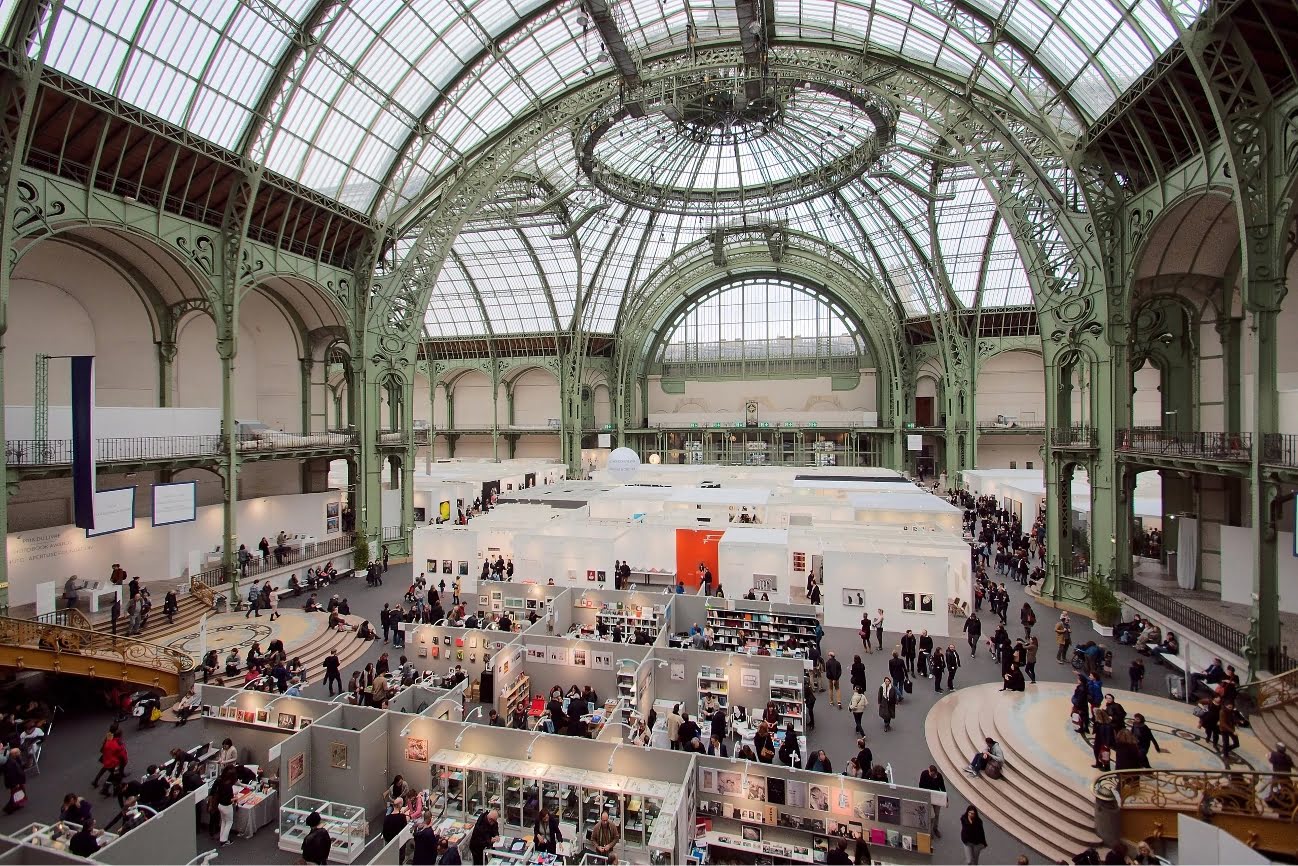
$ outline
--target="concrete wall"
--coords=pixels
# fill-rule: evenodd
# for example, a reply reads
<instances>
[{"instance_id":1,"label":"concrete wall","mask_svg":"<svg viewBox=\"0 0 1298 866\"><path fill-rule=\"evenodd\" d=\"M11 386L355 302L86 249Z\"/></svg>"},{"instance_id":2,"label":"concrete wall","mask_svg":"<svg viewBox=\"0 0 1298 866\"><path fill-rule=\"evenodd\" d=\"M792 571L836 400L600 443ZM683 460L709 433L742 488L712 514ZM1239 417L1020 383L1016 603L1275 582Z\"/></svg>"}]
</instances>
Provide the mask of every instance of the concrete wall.
<instances>
[{"instance_id":1,"label":"concrete wall","mask_svg":"<svg viewBox=\"0 0 1298 866\"><path fill-rule=\"evenodd\" d=\"M982 425L995 424L999 415L1015 419L1020 426L1036 426L1045 424L1045 386L1043 362L1040 354L1026 351L1011 351L996 355L985 362L979 372L976 384L975 410L977 423Z\"/></svg>"},{"instance_id":2,"label":"concrete wall","mask_svg":"<svg viewBox=\"0 0 1298 866\"><path fill-rule=\"evenodd\" d=\"M747 399L758 399L761 414L778 410L799 411L847 411L860 412L877 410L875 371L862 372L858 386L851 390L833 390L829 377L778 380L765 380L748 383L731 381L686 381L684 394L669 394L664 392L657 377L651 378L649 384L649 413L681 413L692 414L706 412L743 412Z\"/></svg>"}]
</instances>

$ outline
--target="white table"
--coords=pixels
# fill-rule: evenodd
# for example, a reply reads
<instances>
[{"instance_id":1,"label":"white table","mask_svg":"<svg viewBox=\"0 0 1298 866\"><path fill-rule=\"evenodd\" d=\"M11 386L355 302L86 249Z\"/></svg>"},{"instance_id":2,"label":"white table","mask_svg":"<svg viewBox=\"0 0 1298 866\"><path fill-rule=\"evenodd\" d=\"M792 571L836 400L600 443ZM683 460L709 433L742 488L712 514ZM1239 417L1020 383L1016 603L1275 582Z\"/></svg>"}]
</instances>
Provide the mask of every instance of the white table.
<instances>
[{"instance_id":1,"label":"white table","mask_svg":"<svg viewBox=\"0 0 1298 866\"><path fill-rule=\"evenodd\" d=\"M88 590L90 599L89 604L89 611L92 613L98 613L101 609L101 602L105 597L112 598L120 598L121 594L121 587L113 584L94 588ZM111 607L111 600L108 605Z\"/></svg>"}]
</instances>

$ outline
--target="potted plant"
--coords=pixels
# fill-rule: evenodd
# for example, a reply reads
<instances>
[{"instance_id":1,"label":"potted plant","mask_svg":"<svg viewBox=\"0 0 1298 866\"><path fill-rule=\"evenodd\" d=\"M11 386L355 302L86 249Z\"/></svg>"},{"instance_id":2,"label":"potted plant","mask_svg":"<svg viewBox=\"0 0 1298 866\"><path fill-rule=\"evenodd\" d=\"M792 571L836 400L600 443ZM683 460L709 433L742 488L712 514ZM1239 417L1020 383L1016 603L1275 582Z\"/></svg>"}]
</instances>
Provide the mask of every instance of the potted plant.
<instances>
[{"instance_id":1,"label":"potted plant","mask_svg":"<svg viewBox=\"0 0 1298 866\"><path fill-rule=\"evenodd\" d=\"M1121 618L1121 603L1107 580L1101 576L1093 575L1090 579L1089 585L1091 606L1093 611L1093 618L1097 631L1106 636L1112 636L1112 628Z\"/></svg>"}]
</instances>

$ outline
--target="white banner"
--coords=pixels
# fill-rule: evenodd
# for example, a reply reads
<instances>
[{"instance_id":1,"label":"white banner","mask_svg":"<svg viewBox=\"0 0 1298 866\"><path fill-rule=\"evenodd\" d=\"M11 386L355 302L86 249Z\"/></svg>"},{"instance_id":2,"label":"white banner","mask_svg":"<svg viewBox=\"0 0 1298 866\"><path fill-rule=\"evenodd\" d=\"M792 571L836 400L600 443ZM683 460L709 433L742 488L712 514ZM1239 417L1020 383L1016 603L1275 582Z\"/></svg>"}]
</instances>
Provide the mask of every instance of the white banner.
<instances>
[{"instance_id":1,"label":"white banner","mask_svg":"<svg viewBox=\"0 0 1298 866\"><path fill-rule=\"evenodd\" d=\"M86 530L87 537L94 537L134 528L134 510L135 490L134 486L116 489L97 491L94 495L94 522L95 528Z\"/></svg>"},{"instance_id":2,"label":"white banner","mask_svg":"<svg viewBox=\"0 0 1298 866\"><path fill-rule=\"evenodd\" d=\"M916 434L907 434L907 450L917 452L922 450L922 435Z\"/></svg>"},{"instance_id":3,"label":"white banner","mask_svg":"<svg viewBox=\"0 0 1298 866\"><path fill-rule=\"evenodd\" d=\"M170 484L156 484L152 486L153 509L153 526L161 526L196 520L196 482L190 481Z\"/></svg>"}]
</instances>

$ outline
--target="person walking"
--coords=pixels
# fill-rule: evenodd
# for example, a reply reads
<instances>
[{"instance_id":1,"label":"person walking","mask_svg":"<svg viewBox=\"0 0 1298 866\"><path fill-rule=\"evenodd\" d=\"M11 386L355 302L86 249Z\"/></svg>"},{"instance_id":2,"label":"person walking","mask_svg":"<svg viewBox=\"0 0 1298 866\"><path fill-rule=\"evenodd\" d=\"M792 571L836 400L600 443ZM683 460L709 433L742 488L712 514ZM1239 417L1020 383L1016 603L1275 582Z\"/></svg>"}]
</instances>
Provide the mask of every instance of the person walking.
<instances>
[{"instance_id":1,"label":"person walking","mask_svg":"<svg viewBox=\"0 0 1298 866\"><path fill-rule=\"evenodd\" d=\"M268 579L263 588L263 595L270 611L270 621L275 621L280 615L278 612L278 592L271 584Z\"/></svg>"},{"instance_id":2,"label":"person walking","mask_svg":"<svg viewBox=\"0 0 1298 866\"><path fill-rule=\"evenodd\" d=\"M969 805L960 819L961 829L961 842L965 849L967 866L977 866L981 853L987 846L986 835L982 820L976 807Z\"/></svg>"},{"instance_id":3,"label":"person walking","mask_svg":"<svg viewBox=\"0 0 1298 866\"><path fill-rule=\"evenodd\" d=\"M895 710L896 698L892 679L884 676L878 691L878 713L883 723L885 732L890 731L892 721L895 716Z\"/></svg>"},{"instance_id":4,"label":"person walking","mask_svg":"<svg viewBox=\"0 0 1298 866\"><path fill-rule=\"evenodd\" d=\"M940 651L933 655L930 666L932 671L935 689L935 693L939 694L943 693L942 683L943 675L945 668L945 660L944 653Z\"/></svg>"},{"instance_id":5,"label":"person walking","mask_svg":"<svg viewBox=\"0 0 1298 866\"><path fill-rule=\"evenodd\" d=\"M945 660L947 675L947 690L950 691L954 690L954 681L958 670L961 666L961 659L953 644L950 644L945 654Z\"/></svg>"},{"instance_id":6,"label":"person walking","mask_svg":"<svg viewBox=\"0 0 1298 866\"><path fill-rule=\"evenodd\" d=\"M118 593L114 598L110 609L111 627L111 632L113 636L117 636L117 625L122 613L122 607L119 588Z\"/></svg>"},{"instance_id":7,"label":"person walking","mask_svg":"<svg viewBox=\"0 0 1298 866\"><path fill-rule=\"evenodd\" d=\"M1025 601L1020 612L1020 621L1024 631L1025 640L1031 637L1031 631L1036 622L1036 616L1029 602Z\"/></svg>"},{"instance_id":8,"label":"person walking","mask_svg":"<svg viewBox=\"0 0 1298 866\"><path fill-rule=\"evenodd\" d=\"M977 615L976 611L970 613L963 626L963 631L966 633L971 654L971 658L976 657L976 650L982 634L982 625Z\"/></svg>"},{"instance_id":9,"label":"person walking","mask_svg":"<svg viewBox=\"0 0 1298 866\"><path fill-rule=\"evenodd\" d=\"M245 615L245 619L253 615L259 618L260 587L254 582L249 589L247 595L247 599L249 607Z\"/></svg>"},{"instance_id":10,"label":"person walking","mask_svg":"<svg viewBox=\"0 0 1298 866\"><path fill-rule=\"evenodd\" d=\"M865 667L859 655L856 655L851 666L849 677L850 686L854 689L858 687L863 690L867 687L866 672Z\"/></svg>"},{"instance_id":11,"label":"person walking","mask_svg":"<svg viewBox=\"0 0 1298 866\"><path fill-rule=\"evenodd\" d=\"M325 682L330 697L343 691L340 673L340 661L336 648L324 659L323 664L325 671ZM338 689L335 693L335 684Z\"/></svg>"},{"instance_id":12,"label":"person walking","mask_svg":"<svg viewBox=\"0 0 1298 866\"><path fill-rule=\"evenodd\" d=\"M1028 637L1024 652L1024 662L1023 669L1030 679L1032 684L1036 684L1036 667L1037 655L1039 647L1039 639L1034 635Z\"/></svg>"},{"instance_id":13,"label":"person walking","mask_svg":"<svg viewBox=\"0 0 1298 866\"><path fill-rule=\"evenodd\" d=\"M806 709L807 719L807 731L815 731L815 726L814 707L817 699L810 678L804 673L803 689L804 697L804 704Z\"/></svg>"},{"instance_id":14,"label":"person walking","mask_svg":"<svg viewBox=\"0 0 1298 866\"><path fill-rule=\"evenodd\" d=\"M849 710L854 718L855 726L855 733L864 737L864 732L862 729L862 717L868 703L865 694L865 686L863 683L859 685L854 685L853 693L849 702Z\"/></svg>"},{"instance_id":15,"label":"person walking","mask_svg":"<svg viewBox=\"0 0 1298 866\"><path fill-rule=\"evenodd\" d=\"M921 772L918 782L918 787L927 790L946 793L946 787L944 778L936 766L931 763L928 768ZM941 838L941 832L938 826L941 806L932 804L932 835L936 838Z\"/></svg>"},{"instance_id":16,"label":"person walking","mask_svg":"<svg viewBox=\"0 0 1298 866\"><path fill-rule=\"evenodd\" d=\"M829 689L828 694L828 702L842 709L842 698L840 686L840 681L842 673L842 665L836 657L834 651L829 651L825 666L825 674Z\"/></svg>"},{"instance_id":17,"label":"person walking","mask_svg":"<svg viewBox=\"0 0 1298 866\"><path fill-rule=\"evenodd\" d=\"M1217 728L1220 735L1220 744L1219 753L1223 759L1227 758L1231 752L1239 747L1240 739L1236 733L1237 720L1234 702L1223 702L1220 708Z\"/></svg>"},{"instance_id":18,"label":"person walking","mask_svg":"<svg viewBox=\"0 0 1298 866\"><path fill-rule=\"evenodd\" d=\"M868 613L863 613L861 619L861 625L858 634L862 642L864 652L868 653L872 653L871 638L871 623Z\"/></svg>"},{"instance_id":19,"label":"person walking","mask_svg":"<svg viewBox=\"0 0 1298 866\"><path fill-rule=\"evenodd\" d=\"M900 657L899 652L895 650L888 662L889 673L892 679L896 702L900 703L904 701L903 693L904 685L908 678L905 663Z\"/></svg>"}]
</instances>

